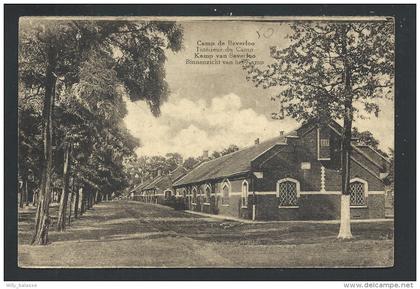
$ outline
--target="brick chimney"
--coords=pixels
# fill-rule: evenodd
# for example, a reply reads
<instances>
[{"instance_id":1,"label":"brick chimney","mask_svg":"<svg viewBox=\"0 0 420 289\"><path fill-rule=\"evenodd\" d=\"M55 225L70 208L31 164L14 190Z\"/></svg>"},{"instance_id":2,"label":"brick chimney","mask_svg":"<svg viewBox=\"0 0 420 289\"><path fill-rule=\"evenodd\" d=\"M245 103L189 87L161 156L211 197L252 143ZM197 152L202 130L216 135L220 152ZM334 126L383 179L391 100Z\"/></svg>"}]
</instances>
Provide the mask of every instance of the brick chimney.
<instances>
[{"instance_id":1,"label":"brick chimney","mask_svg":"<svg viewBox=\"0 0 420 289\"><path fill-rule=\"evenodd\" d=\"M256 140L255 138L254 144L257 145L261 142L260 141L258 137Z\"/></svg>"},{"instance_id":2,"label":"brick chimney","mask_svg":"<svg viewBox=\"0 0 420 289\"><path fill-rule=\"evenodd\" d=\"M208 156L209 151L208 150L204 150L203 153L202 157L203 157L204 160L208 160L209 158L209 154Z\"/></svg>"}]
</instances>

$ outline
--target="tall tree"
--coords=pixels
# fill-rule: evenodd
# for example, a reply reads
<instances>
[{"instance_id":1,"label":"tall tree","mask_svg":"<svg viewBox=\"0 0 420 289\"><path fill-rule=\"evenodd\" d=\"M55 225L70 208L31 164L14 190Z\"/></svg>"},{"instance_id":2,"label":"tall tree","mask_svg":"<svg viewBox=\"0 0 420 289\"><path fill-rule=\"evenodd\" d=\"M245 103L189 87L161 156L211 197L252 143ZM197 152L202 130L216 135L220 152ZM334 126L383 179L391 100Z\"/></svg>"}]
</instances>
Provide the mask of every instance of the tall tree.
<instances>
[{"instance_id":1,"label":"tall tree","mask_svg":"<svg viewBox=\"0 0 420 289\"><path fill-rule=\"evenodd\" d=\"M32 241L33 244L48 244L48 228L50 223L49 210L51 195L51 178L53 166L53 135L54 107L57 96L61 95L61 91L71 87L79 82L81 63L91 56L92 51L108 54L113 63L113 68L117 75L118 83L110 83L110 85L122 85L131 100L145 100L155 115L159 115L161 103L167 99L168 91L164 70L165 56L165 50L177 51L181 48L182 40L182 30L180 26L172 22L97 21L45 20L22 18L19 27L19 80L25 90L35 91L42 96L42 127L43 151L41 163L41 185L35 223L35 230Z\"/></svg>"},{"instance_id":2,"label":"tall tree","mask_svg":"<svg viewBox=\"0 0 420 289\"><path fill-rule=\"evenodd\" d=\"M282 109L287 115L300 121L316 120L322 123L334 119L343 121L344 127L341 133L341 192L341 223L338 237L343 239L352 237L350 225L350 199L349 192L351 141L351 133L353 121L356 117L364 117L372 112L377 117L381 109L375 101L380 98L393 99L394 47L394 22L382 20L380 21L354 22L297 22L290 25L290 32L286 39L289 45L285 48L272 47L270 51L274 61L267 69L263 70L249 62L244 62L244 67L248 72L248 79L254 81L256 85L264 88L273 87L279 87L280 93L272 99L280 101Z\"/></svg>"}]
</instances>

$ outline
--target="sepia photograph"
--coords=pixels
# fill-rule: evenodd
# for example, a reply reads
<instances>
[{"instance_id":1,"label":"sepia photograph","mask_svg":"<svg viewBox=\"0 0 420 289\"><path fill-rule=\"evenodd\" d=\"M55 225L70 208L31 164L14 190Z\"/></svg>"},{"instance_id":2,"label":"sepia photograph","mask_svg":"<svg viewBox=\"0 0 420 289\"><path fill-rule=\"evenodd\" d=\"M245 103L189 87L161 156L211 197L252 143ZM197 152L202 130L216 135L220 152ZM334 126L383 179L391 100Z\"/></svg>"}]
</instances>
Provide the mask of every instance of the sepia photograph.
<instances>
[{"instance_id":1,"label":"sepia photograph","mask_svg":"<svg viewBox=\"0 0 420 289\"><path fill-rule=\"evenodd\" d=\"M393 266L393 241L394 55L394 22L392 18L325 19L208 19L126 18L118 19L21 17L19 24L19 266L26 267L384 267Z\"/></svg>"},{"instance_id":2,"label":"sepia photograph","mask_svg":"<svg viewBox=\"0 0 420 289\"><path fill-rule=\"evenodd\" d=\"M398 211L395 191L415 200L414 191L397 191L398 183L416 187L394 171L396 157L416 158L398 149L397 141L409 142L398 130L399 120L406 113L396 108L401 94L398 84L398 20L394 15L381 13L358 16L308 16L304 14L247 16L226 12L215 15L167 16L163 13L140 15L75 15L21 14L17 17L16 86L16 192L8 191L15 199L7 205L16 208L16 221L8 217L5 222L16 224L15 242L10 249L16 248L16 265L19 270L82 269L207 269L391 269L398 265L396 239Z\"/></svg>"}]
</instances>

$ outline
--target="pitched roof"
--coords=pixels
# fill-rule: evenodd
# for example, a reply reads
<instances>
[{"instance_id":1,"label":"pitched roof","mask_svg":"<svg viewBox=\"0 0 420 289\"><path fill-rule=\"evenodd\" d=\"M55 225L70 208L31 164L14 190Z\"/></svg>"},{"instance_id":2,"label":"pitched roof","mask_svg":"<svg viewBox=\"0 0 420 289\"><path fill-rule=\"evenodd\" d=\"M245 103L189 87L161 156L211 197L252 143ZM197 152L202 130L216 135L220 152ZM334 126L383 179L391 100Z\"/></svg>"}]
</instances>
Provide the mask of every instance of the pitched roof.
<instances>
[{"instance_id":1,"label":"pitched roof","mask_svg":"<svg viewBox=\"0 0 420 289\"><path fill-rule=\"evenodd\" d=\"M307 122L297 129L292 131L286 135L273 138L252 146L244 148L235 152L228 154L212 160L204 162L193 169L187 174L174 183L173 186L180 186L193 183L197 183L212 179L218 179L235 175L242 173L248 173L251 169L251 162L256 158L277 144L285 143L286 137L294 137L298 136L298 131L312 126L315 122ZM379 166L383 161L383 159L387 160L377 152L370 147L365 148L359 147L369 159ZM329 126L339 135L343 127L335 121L331 121Z\"/></svg>"},{"instance_id":2,"label":"pitched roof","mask_svg":"<svg viewBox=\"0 0 420 289\"><path fill-rule=\"evenodd\" d=\"M165 190L166 189L172 187L172 183L177 180L181 177L184 176L187 171L183 166L180 166L176 168L176 169L172 171L167 175L155 178L153 182L150 183L150 184L143 188L144 190L153 189Z\"/></svg>"},{"instance_id":3,"label":"pitched roof","mask_svg":"<svg viewBox=\"0 0 420 289\"><path fill-rule=\"evenodd\" d=\"M390 164L390 160L384 156L382 154L372 147L368 145L359 144L355 143L352 143L352 145L353 149L359 152L360 154L373 163L378 167L382 168L384 163L384 160L388 165ZM330 128L331 128L340 136L343 129L341 125L336 122L337 121L332 120L330 123ZM353 136L353 140L357 140L358 138Z\"/></svg>"},{"instance_id":4,"label":"pitched roof","mask_svg":"<svg viewBox=\"0 0 420 289\"><path fill-rule=\"evenodd\" d=\"M205 180L221 178L231 176L240 173L244 173L250 171L251 167L251 161L275 145L281 143L285 143L286 136L295 135L295 132L292 132L287 135L279 136L262 142L256 145L250 146L215 159L204 162L196 167L183 177L174 183L174 186L178 186L187 184L200 182Z\"/></svg>"},{"instance_id":5,"label":"pitched roof","mask_svg":"<svg viewBox=\"0 0 420 289\"><path fill-rule=\"evenodd\" d=\"M155 184L163 179L166 176L159 176L155 178L149 183L149 184L142 188L142 190L146 190L155 188Z\"/></svg>"},{"instance_id":6,"label":"pitched roof","mask_svg":"<svg viewBox=\"0 0 420 289\"><path fill-rule=\"evenodd\" d=\"M133 188L130 192L139 191L140 191L152 181L153 180L147 180L143 182L144 183L139 184Z\"/></svg>"},{"instance_id":7,"label":"pitched roof","mask_svg":"<svg viewBox=\"0 0 420 289\"><path fill-rule=\"evenodd\" d=\"M368 145L360 144L359 143L356 147L360 149L371 158L371 159L380 164L381 163L384 161L386 161L389 165L390 161L390 160L384 156L379 152L372 147Z\"/></svg>"},{"instance_id":8,"label":"pitched roof","mask_svg":"<svg viewBox=\"0 0 420 289\"><path fill-rule=\"evenodd\" d=\"M189 171L182 166L180 166L176 168L176 169L169 173L169 176L172 181L176 181L177 180L181 177L185 175L185 174Z\"/></svg>"}]
</instances>

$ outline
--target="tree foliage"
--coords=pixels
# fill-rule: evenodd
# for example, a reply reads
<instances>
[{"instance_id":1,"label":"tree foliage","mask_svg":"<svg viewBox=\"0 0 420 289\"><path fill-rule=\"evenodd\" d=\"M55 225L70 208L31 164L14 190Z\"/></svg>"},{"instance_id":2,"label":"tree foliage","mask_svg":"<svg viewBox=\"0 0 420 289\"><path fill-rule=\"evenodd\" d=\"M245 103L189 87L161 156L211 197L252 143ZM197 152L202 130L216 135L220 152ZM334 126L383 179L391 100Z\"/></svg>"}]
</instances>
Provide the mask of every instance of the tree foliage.
<instances>
[{"instance_id":1,"label":"tree foliage","mask_svg":"<svg viewBox=\"0 0 420 289\"><path fill-rule=\"evenodd\" d=\"M188 157L188 158L184 160L184 162L183 166L188 170L191 170L201 161L196 158L192 157Z\"/></svg>"},{"instance_id":2,"label":"tree foliage","mask_svg":"<svg viewBox=\"0 0 420 289\"><path fill-rule=\"evenodd\" d=\"M237 145L231 144L233 145L229 145L229 147L225 148L220 151L214 151L211 156L210 159L213 159L218 158L225 155L229 154L238 150L239 150L239 147Z\"/></svg>"},{"instance_id":3,"label":"tree foliage","mask_svg":"<svg viewBox=\"0 0 420 289\"><path fill-rule=\"evenodd\" d=\"M40 244L48 243L48 226L49 222L48 209L52 187L57 184L62 186L63 162L66 149L71 145L72 149L73 177L78 185L106 194L120 190L127 185L127 173L125 165L128 159L133 158L134 150L138 145L138 141L129 134L122 121L127 112L123 98L124 93L132 101L142 100L147 102L155 117L160 114L160 105L167 99L168 93L164 67L166 59L165 51L170 50L175 52L181 49L183 33L182 28L174 22L79 20L59 20L28 18L21 18L19 27L19 175L27 175L30 170L38 176L35 180L41 188L36 220L36 232L33 241Z\"/></svg>"},{"instance_id":4,"label":"tree foliage","mask_svg":"<svg viewBox=\"0 0 420 289\"><path fill-rule=\"evenodd\" d=\"M131 158L127 165L128 170L127 171L132 181L129 185L135 185L142 181L155 178L160 174L162 175L166 175L180 166L183 166L187 170L191 170L200 163L209 159L213 159L233 152L239 149L237 145L230 145L230 146L220 151L214 151L210 157L205 160L203 156L195 157L189 157L184 160L182 156L178 153L168 153L164 156L156 155L158 156L143 156Z\"/></svg>"},{"instance_id":5,"label":"tree foliage","mask_svg":"<svg viewBox=\"0 0 420 289\"><path fill-rule=\"evenodd\" d=\"M129 173L132 179L137 180L134 185L138 182L143 181L157 177L159 174L166 175L180 166L183 165L183 157L178 153L169 153L164 156L147 156L133 157L129 165Z\"/></svg>"},{"instance_id":6,"label":"tree foliage","mask_svg":"<svg viewBox=\"0 0 420 289\"><path fill-rule=\"evenodd\" d=\"M68 87L78 82L83 73L81 63L89 59L96 52L101 58L106 55L116 77L124 86L128 95L132 101L145 100L149 105L156 116L160 114L160 104L168 98L168 88L165 79L164 65L166 60L165 50L179 51L182 47L183 32L181 27L173 22L121 21L89 21L43 20L27 18L20 21L19 54L19 64L20 78L26 89L35 89L41 94L45 81L45 72L48 61L46 53L52 45L58 53L58 58L54 73ZM91 74L90 77L98 77Z\"/></svg>"},{"instance_id":7,"label":"tree foliage","mask_svg":"<svg viewBox=\"0 0 420 289\"><path fill-rule=\"evenodd\" d=\"M355 126L352 131L352 136L357 139L358 143L361 144L369 146L373 148L383 156L387 158L388 157L389 157L388 153L385 152L379 148L379 142L370 131L365 131L359 132L359 131ZM393 154L393 150L391 148L389 153Z\"/></svg>"},{"instance_id":8,"label":"tree foliage","mask_svg":"<svg viewBox=\"0 0 420 289\"><path fill-rule=\"evenodd\" d=\"M376 101L381 98L393 99L394 45L393 23L386 21L372 22L297 22L290 25L291 31L285 40L290 44L285 48L271 47L270 51L274 62L263 69L249 62L244 62L244 67L248 73L247 79L254 82L256 86L265 88L277 87L280 92L271 99L280 101L286 114L300 121L323 118L344 119L346 101L351 97L352 103L352 116L365 117L364 112L372 113L377 116L381 110ZM278 113L274 112L273 116L278 117Z\"/></svg>"}]
</instances>

